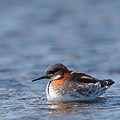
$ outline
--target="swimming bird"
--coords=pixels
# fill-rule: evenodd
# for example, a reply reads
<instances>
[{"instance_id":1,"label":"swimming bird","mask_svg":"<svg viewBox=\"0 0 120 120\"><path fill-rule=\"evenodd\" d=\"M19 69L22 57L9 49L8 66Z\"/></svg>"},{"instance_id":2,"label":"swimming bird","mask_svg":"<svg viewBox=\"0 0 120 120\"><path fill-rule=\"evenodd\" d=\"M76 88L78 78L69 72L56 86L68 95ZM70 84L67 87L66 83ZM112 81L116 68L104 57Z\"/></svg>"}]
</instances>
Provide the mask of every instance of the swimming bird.
<instances>
[{"instance_id":1,"label":"swimming bird","mask_svg":"<svg viewBox=\"0 0 120 120\"><path fill-rule=\"evenodd\" d=\"M97 98L106 92L107 89L113 84L114 84L114 81L110 79L100 80L90 76L84 73L80 73L69 70L68 69L66 66L60 63L56 64L54 64L50 66L46 69L45 73L43 76L36 79L32 80L33 82L38 80L45 79L50 79L50 80L47 85L46 90L46 94L48 101L83 101L93 100Z\"/></svg>"}]
</instances>

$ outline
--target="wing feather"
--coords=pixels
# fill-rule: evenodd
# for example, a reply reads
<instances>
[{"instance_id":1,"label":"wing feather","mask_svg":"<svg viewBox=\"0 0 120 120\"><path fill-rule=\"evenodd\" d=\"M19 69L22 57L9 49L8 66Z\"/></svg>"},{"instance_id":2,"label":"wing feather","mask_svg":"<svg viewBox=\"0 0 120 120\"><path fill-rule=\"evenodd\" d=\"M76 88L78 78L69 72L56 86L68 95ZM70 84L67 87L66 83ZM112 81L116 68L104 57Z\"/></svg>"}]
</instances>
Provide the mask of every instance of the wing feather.
<instances>
[{"instance_id":1,"label":"wing feather","mask_svg":"<svg viewBox=\"0 0 120 120\"><path fill-rule=\"evenodd\" d=\"M71 96L78 97L82 95L83 96L90 97L94 97L95 94L99 94L101 90L101 85L100 80L97 79L83 73L73 73L73 74L68 77L70 78L67 78L67 85L68 83L67 87L69 87L69 91L71 95Z\"/></svg>"}]
</instances>

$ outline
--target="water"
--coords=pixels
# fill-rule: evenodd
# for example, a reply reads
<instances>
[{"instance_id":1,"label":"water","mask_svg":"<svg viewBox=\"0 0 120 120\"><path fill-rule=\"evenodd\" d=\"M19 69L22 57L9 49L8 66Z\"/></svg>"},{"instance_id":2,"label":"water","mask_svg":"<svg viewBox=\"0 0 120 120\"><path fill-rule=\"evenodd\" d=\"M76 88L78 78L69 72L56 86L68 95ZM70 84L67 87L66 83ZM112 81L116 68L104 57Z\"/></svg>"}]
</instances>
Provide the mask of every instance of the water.
<instances>
[{"instance_id":1,"label":"water","mask_svg":"<svg viewBox=\"0 0 120 120\"><path fill-rule=\"evenodd\" d=\"M120 117L120 83L119 79L120 69L120 33L119 35L120 29L120 13L119 15L120 7L120 0L112 1L108 0L104 1L88 0L60 1L50 0L52 1L44 0L37 1L31 0L20 0L22 1L11 0L8 2L4 0L0 0L0 120L38 120L44 119L48 120L53 119L62 120L72 119L80 120L100 120L104 119L109 120L118 120ZM59 62L65 64L68 68L77 71L84 72L100 79L109 78L113 79L115 83L107 92L107 93L94 101L88 102L80 102L58 103L52 103L47 101L45 95L45 89L47 82L46 80L41 81L32 83L32 79L39 77L43 74L47 66Z\"/></svg>"}]
</instances>

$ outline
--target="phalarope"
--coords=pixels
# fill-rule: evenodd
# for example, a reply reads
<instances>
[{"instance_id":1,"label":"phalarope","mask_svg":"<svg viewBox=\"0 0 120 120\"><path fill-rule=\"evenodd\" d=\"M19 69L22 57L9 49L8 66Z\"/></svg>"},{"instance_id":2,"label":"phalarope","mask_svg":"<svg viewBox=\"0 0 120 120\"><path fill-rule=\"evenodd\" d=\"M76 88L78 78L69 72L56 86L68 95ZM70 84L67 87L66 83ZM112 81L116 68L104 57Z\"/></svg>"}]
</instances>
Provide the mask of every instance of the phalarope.
<instances>
[{"instance_id":1,"label":"phalarope","mask_svg":"<svg viewBox=\"0 0 120 120\"><path fill-rule=\"evenodd\" d=\"M32 80L35 81L43 79L50 79L50 80L47 85L46 90L46 94L48 101L76 101L91 100L95 99L105 93L108 88L113 84L114 84L114 81L110 80L112 79L99 80L95 78L85 74L86 73L79 73L72 71L68 70L67 67L62 64L58 63L60 64L56 64L49 66L46 70L45 75L42 76L42 77Z\"/></svg>"}]
</instances>

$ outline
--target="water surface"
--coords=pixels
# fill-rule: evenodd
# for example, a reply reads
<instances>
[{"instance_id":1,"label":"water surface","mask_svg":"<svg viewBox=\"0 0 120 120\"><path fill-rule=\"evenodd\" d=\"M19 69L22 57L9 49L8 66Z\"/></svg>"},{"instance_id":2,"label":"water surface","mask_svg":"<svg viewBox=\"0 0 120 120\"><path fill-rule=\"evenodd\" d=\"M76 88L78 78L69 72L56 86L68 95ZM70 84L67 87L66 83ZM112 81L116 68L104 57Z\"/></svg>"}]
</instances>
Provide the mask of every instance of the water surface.
<instances>
[{"instance_id":1,"label":"water surface","mask_svg":"<svg viewBox=\"0 0 120 120\"><path fill-rule=\"evenodd\" d=\"M59 1L51 0L53 1L43 0L38 1L30 0L23 1L25 0L18 1L14 0L10 0L9 3L3 0L0 0L1 4L0 5L0 120L40 120L44 119L49 120L59 119L72 120L74 119L79 120L79 119L84 120L104 120L102 119L111 120L118 120L120 117L120 62L120 33L119 35L120 27L120 13L119 15L120 7L119 8L120 3L119 0L114 1L114 2L106 0L107 1L86 0L76 1ZM69 102L65 103L49 102L46 100L45 91L47 80L32 83L32 79L36 78L44 74L45 69L50 65L59 62L65 64L68 68L80 72L84 72L100 79L105 79L110 78L114 80L115 84L102 96L94 101L86 102Z\"/></svg>"}]
</instances>

